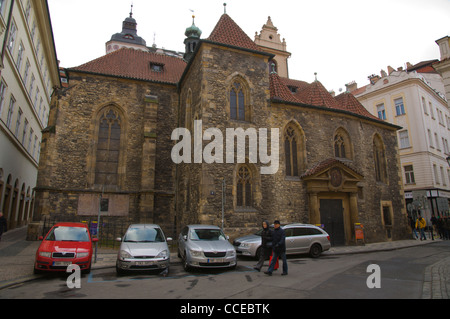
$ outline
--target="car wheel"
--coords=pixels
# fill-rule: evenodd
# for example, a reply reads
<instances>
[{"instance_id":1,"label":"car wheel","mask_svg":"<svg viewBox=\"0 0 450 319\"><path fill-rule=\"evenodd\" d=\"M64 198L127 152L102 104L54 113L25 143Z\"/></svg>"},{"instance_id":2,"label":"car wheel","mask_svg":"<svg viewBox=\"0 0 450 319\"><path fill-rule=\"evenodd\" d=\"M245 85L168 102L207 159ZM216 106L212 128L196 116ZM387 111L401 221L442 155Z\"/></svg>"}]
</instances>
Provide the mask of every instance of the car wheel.
<instances>
[{"instance_id":1,"label":"car wheel","mask_svg":"<svg viewBox=\"0 0 450 319\"><path fill-rule=\"evenodd\" d=\"M263 252L261 245L256 251L255 256L256 260L259 260L261 255Z\"/></svg>"},{"instance_id":2,"label":"car wheel","mask_svg":"<svg viewBox=\"0 0 450 319\"><path fill-rule=\"evenodd\" d=\"M189 271L191 268L188 263L187 258L187 256L186 251L183 259L182 257L183 263L183 267L185 271Z\"/></svg>"},{"instance_id":3,"label":"car wheel","mask_svg":"<svg viewBox=\"0 0 450 319\"><path fill-rule=\"evenodd\" d=\"M124 270L120 268L116 265L116 271L117 275L121 276L124 275L125 275L125 271Z\"/></svg>"},{"instance_id":4,"label":"car wheel","mask_svg":"<svg viewBox=\"0 0 450 319\"><path fill-rule=\"evenodd\" d=\"M43 271L38 269L34 267L33 273L36 274L42 274L43 272Z\"/></svg>"},{"instance_id":5,"label":"car wheel","mask_svg":"<svg viewBox=\"0 0 450 319\"><path fill-rule=\"evenodd\" d=\"M310 249L310 256L314 258L318 258L321 255L322 249L320 244L313 244Z\"/></svg>"}]
</instances>

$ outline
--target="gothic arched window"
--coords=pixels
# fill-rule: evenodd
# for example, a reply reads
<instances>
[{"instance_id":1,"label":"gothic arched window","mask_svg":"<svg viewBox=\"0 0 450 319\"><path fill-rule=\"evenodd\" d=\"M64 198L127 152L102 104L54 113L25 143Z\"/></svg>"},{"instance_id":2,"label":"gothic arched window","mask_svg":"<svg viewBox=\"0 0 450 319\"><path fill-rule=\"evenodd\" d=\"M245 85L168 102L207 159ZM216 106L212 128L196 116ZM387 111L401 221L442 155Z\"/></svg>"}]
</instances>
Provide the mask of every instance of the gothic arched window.
<instances>
[{"instance_id":1,"label":"gothic arched window","mask_svg":"<svg viewBox=\"0 0 450 319\"><path fill-rule=\"evenodd\" d=\"M252 184L252 175L250 169L246 165L242 165L239 169L237 173L236 198L237 199L236 206L239 207L253 207Z\"/></svg>"},{"instance_id":2,"label":"gothic arched window","mask_svg":"<svg viewBox=\"0 0 450 319\"><path fill-rule=\"evenodd\" d=\"M285 150L286 172L286 176L299 176L299 155L298 157L299 149L299 138L293 126L289 125L286 129L285 133L284 144Z\"/></svg>"},{"instance_id":3,"label":"gothic arched window","mask_svg":"<svg viewBox=\"0 0 450 319\"><path fill-rule=\"evenodd\" d=\"M374 159L375 173L375 177L376 181L385 183L387 181L387 177L386 162L384 148L383 143L381 139L378 135L376 135L373 140L373 153Z\"/></svg>"},{"instance_id":4,"label":"gothic arched window","mask_svg":"<svg viewBox=\"0 0 450 319\"><path fill-rule=\"evenodd\" d=\"M334 153L335 157L342 158L346 158L351 160L353 158L352 153L352 147L349 135L348 134L343 128L339 128L335 134L334 137Z\"/></svg>"},{"instance_id":5,"label":"gothic arched window","mask_svg":"<svg viewBox=\"0 0 450 319\"><path fill-rule=\"evenodd\" d=\"M95 173L95 184L106 185L118 185L118 172L120 153L121 123L121 119L118 112L112 108L106 108L102 113L99 120L99 125L96 160Z\"/></svg>"}]
</instances>

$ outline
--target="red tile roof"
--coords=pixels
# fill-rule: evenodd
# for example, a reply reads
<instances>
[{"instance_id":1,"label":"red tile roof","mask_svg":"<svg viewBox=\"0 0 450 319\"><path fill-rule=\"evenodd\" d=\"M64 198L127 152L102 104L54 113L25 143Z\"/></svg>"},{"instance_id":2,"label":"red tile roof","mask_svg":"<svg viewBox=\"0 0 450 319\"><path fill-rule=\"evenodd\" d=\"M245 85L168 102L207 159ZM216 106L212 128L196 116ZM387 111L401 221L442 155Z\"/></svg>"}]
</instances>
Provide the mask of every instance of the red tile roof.
<instances>
[{"instance_id":1,"label":"red tile roof","mask_svg":"<svg viewBox=\"0 0 450 319\"><path fill-rule=\"evenodd\" d=\"M255 51L262 51L235 22L227 14L223 14L213 30L207 40L214 42L236 47L238 47Z\"/></svg>"},{"instance_id":2,"label":"red tile roof","mask_svg":"<svg viewBox=\"0 0 450 319\"><path fill-rule=\"evenodd\" d=\"M70 70L81 71L90 73L101 74L140 80L153 81L165 83L177 84L181 77L186 66L186 63L183 59L162 54L148 52L127 48L122 48L118 50L79 66L67 69ZM151 65L158 65L163 67L161 72L152 71Z\"/></svg>"},{"instance_id":3,"label":"red tile roof","mask_svg":"<svg viewBox=\"0 0 450 319\"><path fill-rule=\"evenodd\" d=\"M345 92L335 97L335 99L338 103L340 107L341 108L350 112L357 114L374 119L379 120L381 120L379 118L373 115L358 101L354 95L350 93Z\"/></svg>"},{"instance_id":4,"label":"red tile roof","mask_svg":"<svg viewBox=\"0 0 450 319\"><path fill-rule=\"evenodd\" d=\"M306 104L318 106L323 106L331 108L339 108L339 105L333 97L319 81L315 81L307 87L302 90L298 91L295 95L298 99L302 100Z\"/></svg>"},{"instance_id":5,"label":"red tile roof","mask_svg":"<svg viewBox=\"0 0 450 319\"><path fill-rule=\"evenodd\" d=\"M271 98L276 100L297 103L303 103L302 101L293 95L293 94L285 84L285 80L281 78L275 73L271 73L270 76L270 90Z\"/></svg>"},{"instance_id":6,"label":"red tile roof","mask_svg":"<svg viewBox=\"0 0 450 319\"><path fill-rule=\"evenodd\" d=\"M271 99L277 101L311 105L316 106L345 111L374 120L385 122L373 115L350 93L343 93L334 98L318 80L310 84L306 82L284 78L280 78L276 73L270 74L270 87ZM293 93L289 90L288 86L297 88L297 92Z\"/></svg>"}]
</instances>

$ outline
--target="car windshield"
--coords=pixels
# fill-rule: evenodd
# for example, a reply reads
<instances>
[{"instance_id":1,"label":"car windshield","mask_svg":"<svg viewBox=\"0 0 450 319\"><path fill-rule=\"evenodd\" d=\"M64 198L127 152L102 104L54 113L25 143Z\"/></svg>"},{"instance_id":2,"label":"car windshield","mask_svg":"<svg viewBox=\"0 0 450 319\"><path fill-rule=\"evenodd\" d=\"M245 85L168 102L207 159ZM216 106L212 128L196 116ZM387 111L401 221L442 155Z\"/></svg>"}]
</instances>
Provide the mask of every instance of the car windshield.
<instances>
[{"instance_id":1,"label":"car windshield","mask_svg":"<svg viewBox=\"0 0 450 319\"><path fill-rule=\"evenodd\" d=\"M220 229L191 229L190 232L190 236L191 240L208 241L222 240L226 240L226 237Z\"/></svg>"},{"instance_id":2,"label":"car windshield","mask_svg":"<svg viewBox=\"0 0 450 319\"><path fill-rule=\"evenodd\" d=\"M164 242L165 240L162 232L161 229L157 228L149 227L141 227L137 228L129 228L124 238L124 242Z\"/></svg>"},{"instance_id":3,"label":"car windshield","mask_svg":"<svg viewBox=\"0 0 450 319\"><path fill-rule=\"evenodd\" d=\"M53 228L46 238L46 240L53 241L69 241L88 242L90 241L88 231L86 228L82 227L57 226Z\"/></svg>"}]
</instances>

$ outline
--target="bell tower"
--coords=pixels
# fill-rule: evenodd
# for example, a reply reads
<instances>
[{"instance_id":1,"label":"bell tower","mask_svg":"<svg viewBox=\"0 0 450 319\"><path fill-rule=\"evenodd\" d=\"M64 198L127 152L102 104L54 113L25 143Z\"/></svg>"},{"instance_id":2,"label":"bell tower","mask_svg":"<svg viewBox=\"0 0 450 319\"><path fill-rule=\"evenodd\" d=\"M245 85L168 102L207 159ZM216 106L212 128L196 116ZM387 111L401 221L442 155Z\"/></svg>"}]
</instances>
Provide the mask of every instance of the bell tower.
<instances>
[{"instance_id":1,"label":"bell tower","mask_svg":"<svg viewBox=\"0 0 450 319\"><path fill-rule=\"evenodd\" d=\"M195 24L195 17L193 14L192 19L193 17L192 25L186 29L185 34L186 38L184 41L185 46L185 50L184 59L187 61L189 61L194 53L200 39L202 32Z\"/></svg>"},{"instance_id":2,"label":"bell tower","mask_svg":"<svg viewBox=\"0 0 450 319\"><path fill-rule=\"evenodd\" d=\"M274 71L277 72L280 77L289 77L288 72L288 64L287 60L292 55L286 49L286 43L285 39L281 40L280 34L278 34L278 29L273 25L270 15L265 25L264 24L260 33L256 32L254 42L259 46L262 51L276 55L271 62L270 72ZM272 69L273 62L275 65L275 70Z\"/></svg>"}]
</instances>

